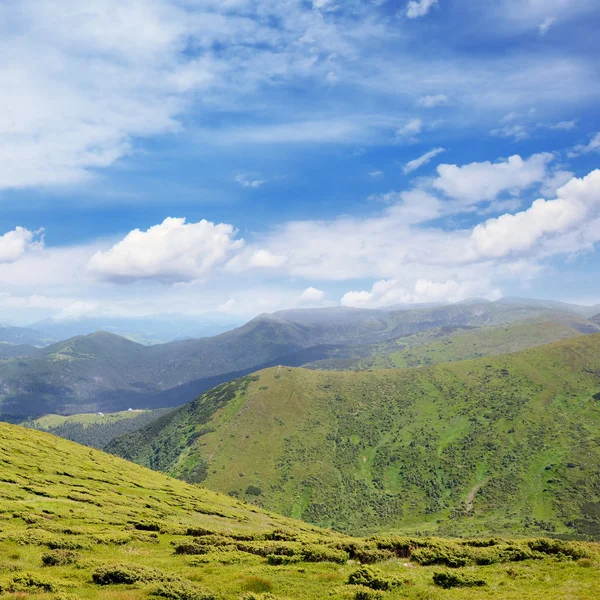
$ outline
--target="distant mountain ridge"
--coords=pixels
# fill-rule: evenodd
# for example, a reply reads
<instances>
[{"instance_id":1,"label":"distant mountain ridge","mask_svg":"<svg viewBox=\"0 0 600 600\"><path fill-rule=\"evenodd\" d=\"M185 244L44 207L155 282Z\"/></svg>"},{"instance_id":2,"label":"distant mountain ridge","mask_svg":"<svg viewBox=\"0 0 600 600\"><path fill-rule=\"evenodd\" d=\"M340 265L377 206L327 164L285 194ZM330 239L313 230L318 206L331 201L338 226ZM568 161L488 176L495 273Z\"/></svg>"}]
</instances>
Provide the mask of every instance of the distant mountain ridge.
<instances>
[{"instance_id":1,"label":"distant mountain ridge","mask_svg":"<svg viewBox=\"0 0 600 600\"><path fill-rule=\"evenodd\" d=\"M155 408L179 405L218 384L270 364L288 363L298 364L294 354L322 345L383 343L404 336L442 327L484 326L542 317L575 321L572 311L558 312L554 306L548 307L536 301L477 302L399 311L341 308L296 310L260 315L239 328L213 337L185 340L151 346L144 346L109 333L98 333L70 339L47 347L31 356L0 361L0 415L22 418L48 413L71 414L101 410L111 412L130 408ZM597 325L578 322L592 333Z\"/></svg>"}]
</instances>

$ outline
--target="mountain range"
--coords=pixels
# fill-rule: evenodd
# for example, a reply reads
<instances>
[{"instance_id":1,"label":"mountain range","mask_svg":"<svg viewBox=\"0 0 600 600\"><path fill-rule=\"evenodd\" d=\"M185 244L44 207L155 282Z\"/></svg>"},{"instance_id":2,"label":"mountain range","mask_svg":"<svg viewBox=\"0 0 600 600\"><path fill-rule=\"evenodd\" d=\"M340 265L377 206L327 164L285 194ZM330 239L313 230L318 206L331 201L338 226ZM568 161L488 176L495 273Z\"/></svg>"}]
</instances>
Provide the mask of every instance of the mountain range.
<instances>
[{"instance_id":1,"label":"mountain range","mask_svg":"<svg viewBox=\"0 0 600 600\"><path fill-rule=\"evenodd\" d=\"M368 358L378 354L379 349L364 345L388 344L382 353L402 347L404 338L423 332L446 328L483 327L528 320L561 323L563 328L553 339L546 337L538 343L564 338L567 327L574 335L599 331L600 325L586 320L585 315L595 313L596 309L550 302L518 299L506 299L494 302L475 300L458 304L407 310L367 310L344 308L293 310L261 315L241 327L216 336L145 346L106 332L80 336L36 350L30 355L0 360L0 414L11 421L48 413L71 414L86 412L123 410L129 408L156 408L180 405L218 384L267 366L281 364L294 366L329 358L337 352L341 357Z\"/></svg>"},{"instance_id":2,"label":"mountain range","mask_svg":"<svg viewBox=\"0 0 600 600\"><path fill-rule=\"evenodd\" d=\"M501 534L555 534L600 537L600 333L540 346L516 353L414 369L333 372L281 367L267 369L218 387L134 433L115 440L107 449L135 462L233 495L280 513L355 534L387 530L415 531L449 535Z\"/></svg>"}]
</instances>

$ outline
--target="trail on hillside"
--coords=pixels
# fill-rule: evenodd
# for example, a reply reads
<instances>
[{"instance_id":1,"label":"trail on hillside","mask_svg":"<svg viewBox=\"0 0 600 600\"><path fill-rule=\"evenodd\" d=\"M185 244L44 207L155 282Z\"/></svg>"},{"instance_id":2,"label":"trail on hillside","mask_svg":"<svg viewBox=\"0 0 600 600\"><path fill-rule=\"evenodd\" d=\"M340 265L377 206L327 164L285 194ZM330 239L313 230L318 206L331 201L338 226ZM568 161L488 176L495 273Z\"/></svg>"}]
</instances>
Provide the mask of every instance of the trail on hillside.
<instances>
[{"instance_id":1,"label":"trail on hillside","mask_svg":"<svg viewBox=\"0 0 600 600\"><path fill-rule=\"evenodd\" d=\"M476 494L479 490L490 478L485 478L480 482L473 487L469 493L466 500L465 505L465 510L470 513L473 509L474 498Z\"/></svg>"}]
</instances>

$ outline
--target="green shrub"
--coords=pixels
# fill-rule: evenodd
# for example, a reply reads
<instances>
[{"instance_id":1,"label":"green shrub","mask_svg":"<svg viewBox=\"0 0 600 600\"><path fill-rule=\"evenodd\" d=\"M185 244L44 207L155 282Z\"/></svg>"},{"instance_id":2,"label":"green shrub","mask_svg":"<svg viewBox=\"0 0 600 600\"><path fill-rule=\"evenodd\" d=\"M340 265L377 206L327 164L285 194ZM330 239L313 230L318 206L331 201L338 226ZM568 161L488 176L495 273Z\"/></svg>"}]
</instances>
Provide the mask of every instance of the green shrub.
<instances>
[{"instance_id":1,"label":"green shrub","mask_svg":"<svg viewBox=\"0 0 600 600\"><path fill-rule=\"evenodd\" d=\"M346 563L349 558L349 556L347 552L324 546L316 545L311 545L303 549L302 554L303 560L306 562L329 562L341 564Z\"/></svg>"},{"instance_id":2,"label":"green shrub","mask_svg":"<svg viewBox=\"0 0 600 600\"><path fill-rule=\"evenodd\" d=\"M136 530L145 531L160 532L160 524L153 522L134 522L133 525Z\"/></svg>"},{"instance_id":3,"label":"green shrub","mask_svg":"<svg viewBox=\"0 0 600 600\"><path fill-rule=\"evenodd\" d=\"M28 594L32 592L57 592L61 586L54 581L31 573L23 573L13 577L12 581L7 586L2 588L1 592L10 592L14 593L19 592L24 592Z\"/></svg>"},{"instance_id":4,"label":"green shrub","mask_svg":"<svg viewBox=\"0 0 600 600\"><path fill-rule=\"evenodd\" d=\"M211 551L211 547L202 545L194 544L182 544L175 547L175 554L182 555L201 555L206 554Z\"/></svg>"},{"instance_id":5,"label":"green shrub","mask_svg":"<svg viewBox=\"0 0 600 600\"><path fill-rule=\"evenodd\" d=\"M586 558L588 554L584 548L580 545L572 542L568 542L560 540L540 539L528 541L528 546L534 551L549 555L561 555L575 559Z\"/></svg>"},{"instance_id":6,"label":"green shrub","mask_svg":"<svg viewBox=\"0 0 600 600\"><path fill-rule=\"evenodd\" d=\"M61 566L75 564L78 558L78 555L71 551L65 550L57 550L59 551L47 552L42 555L42 564L45 566Z\"/></svg>"},{"instance_id":7,"label":"green shrub","mask_svg":"<svg viewBox=\"0 0 600 600\"><path fill-rule=\"evenodd\" d=\"M201 527L188 527L186 533L186 535L195 537L199 537L211 535L215 535L215 531Z\"/></svg>"},{"instance_id":8,"label":"green shrub","mask_svg":"<svg viewBox=\"0 0 600 600\"><path fill-rule=\"evenodd\" d=\"M140 582L168 581L173 579L157 569L155 569L132 564L118 564L108 566L98 567L92 574L92 579L95 584L100 585L123 584L132 584Z\"/></svg>"},{"instance_id":9,"label":"green shrub","mask_svg":"<svg viewBox=\"0 0 600 600\"><path fill-rule=\"evenodd\" d=\"M347 584L354 585L360 585L374 590L388 591L401 583L397 579L384 576L383 574L369 567L364 566L359 569L351 573L348 578Z\"/></svg>"},{"instance_id":10,"label":"green shrub","mask_svg":"<svg viewBox=\"0 0 600 600\"><path fill-rule=\"evenodd\" d=\"M447 547L428 547L416 549L412 552L411 559L422 565L443 565L454 568L462 567L471 564L472 561L467 553L461 550Z\"/></svg>"},{"instance_id":11,"label":"green shrub","mask_svg":"<svg viewBox=\"0 0 600 600\"><path fill-rule=\"evenodd\" d=\"M445 589L449 589L455 587L481 587L486 585L486 581L464 574L458 573L436 572L433 576L433 583L436 585Z\"/></svg>"},{"instance_id":12,"label":"green shrub","mask_svg":"<svg viewBox=\"0 0 600 600\"><path fill-rule=\"evenodd\" d=\"M354 592L353 600L380 600L385 597L383 592L377 590L373 590L367 587L362 586L358 589Z\"/></svg>"},{"instance_id":13,"label":"green shrub","mask_svg":"<svg viewBox=\"0 0 600 600\"><path fill-rule=\"evenodd\" d=\"M151 595L164 598L171 600L217 600L216 595L205 590L188 581L183 580L179 581L163 582L151 590Z\"/></svg>"},{"instance_id":14,"label":"green shrub","mask_svg":"<svg viewBox=\"0 0 600 600\"><path fill-rule=\"evenodd\" d=\"M249 485L246 490L246 495L251 495L258 496L262 494L262 491L260 487L252 485Z\"/></svg>"}]
</instances>

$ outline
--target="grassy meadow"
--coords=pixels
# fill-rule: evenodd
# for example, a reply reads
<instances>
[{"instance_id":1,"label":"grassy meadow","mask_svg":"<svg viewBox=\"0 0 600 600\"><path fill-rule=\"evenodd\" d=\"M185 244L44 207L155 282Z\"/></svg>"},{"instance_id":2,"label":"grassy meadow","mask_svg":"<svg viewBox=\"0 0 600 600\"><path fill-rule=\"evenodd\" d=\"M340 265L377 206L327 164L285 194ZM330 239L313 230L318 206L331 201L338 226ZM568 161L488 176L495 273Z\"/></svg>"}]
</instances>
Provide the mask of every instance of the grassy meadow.
<instances>
[{"instance_id":1,"label":"grassy meadow","mask_svg":"<svg viewBox=\"0 0 600 600\"><path fill-rule=\"evenodd\" d=\"M137 600L148 598L169 598L173 600L344 599L447 598L582 599L600 595L600 548L599 544L542 539L444 539L387 535L360 539L320 529L246 505L236 499L179 481L92 449L37 431L0 423L0 599L74 600L79 599Z\"/></svg>"}]
</instances>

